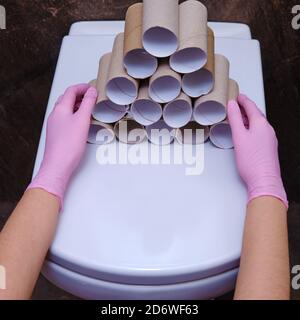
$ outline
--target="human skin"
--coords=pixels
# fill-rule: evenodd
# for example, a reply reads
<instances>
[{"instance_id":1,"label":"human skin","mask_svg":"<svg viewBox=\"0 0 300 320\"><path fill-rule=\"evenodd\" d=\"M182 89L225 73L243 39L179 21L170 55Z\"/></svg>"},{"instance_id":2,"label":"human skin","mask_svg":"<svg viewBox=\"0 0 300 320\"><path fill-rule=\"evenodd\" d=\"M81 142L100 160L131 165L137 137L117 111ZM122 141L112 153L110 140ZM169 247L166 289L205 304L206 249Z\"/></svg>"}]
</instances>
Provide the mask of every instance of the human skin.
<instances>
[{"instance_id":1,"label":"human skin","mask_svg":"<svg viewBox=\"0 0 300 320\"><path fill-rule=\"evenodd\" d=\"M91 113L97 98L97 91L84 83L69 88L58 100L51 114L48 119L46 144L44 158L38 173L26 191L15 209L12 213L0 234L0 265L6 269L6 290L0 290L0 299L29 299L39 275L45 257L54 237L60 210L63 205L64 192L74 171L77 167L85 151L87 137L90 124Z\"/></svg>"},{"instance_id":2,"label":"human skin","mask_svg":"<svg viewBox=\"0 0 300 320\"><path fill-rule=\"evenodd\" d=\"M275 132L264 116L259 110L253 101L244 95L239 95L238 102L230 101L228 107L228 117L232 130L237 168L248 190L248 204L246 210L246 216L240 267L235 294L235 299L240 300L248 299L273 300L290 299L290 275L287 226L287 214L288 202L282 181L278 156L278 144ZM247 126L244 125L241 108L247 116Z\"/></svg>"}]
</instances>

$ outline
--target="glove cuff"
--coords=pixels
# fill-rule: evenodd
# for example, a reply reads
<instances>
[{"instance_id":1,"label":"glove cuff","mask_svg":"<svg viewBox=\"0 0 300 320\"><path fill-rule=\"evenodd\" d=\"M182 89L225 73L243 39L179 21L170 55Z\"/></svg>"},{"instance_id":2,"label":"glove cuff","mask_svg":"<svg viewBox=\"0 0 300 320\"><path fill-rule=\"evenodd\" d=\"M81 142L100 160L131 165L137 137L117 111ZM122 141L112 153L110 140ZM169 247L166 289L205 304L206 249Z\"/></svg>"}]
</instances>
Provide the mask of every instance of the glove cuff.
<instances>
[{"instance_id":1,"label":"glove cuff","mask_svg":"<svg viewBox=\"0 0 300 320\"><path fill-rule=\"evenodd\" d=\"M248 188L248 203L252 200L259 197L266 196L271 196L276 198L282 201L288 210L289 206L289 205L286 193L281 178L275 177L267 177L269 178L264 180L264 183L259 183L255 185L257 186L250 188Z\"/></svg>"},{"instance_id":2,"label":"glove cuff","mask_svg":"<svg viewBox=\"0 0 300 320\"><path fill-rule=\"evenodd\" d=\"M63 206L64 195L66 188L66 184L65 179L60 178L53 175L45 174L42 169L39 172L29 185L26 190L35 189L42 189L58 198L60 205L60 211L62 210Z\"/></svg>"}]
</instances>

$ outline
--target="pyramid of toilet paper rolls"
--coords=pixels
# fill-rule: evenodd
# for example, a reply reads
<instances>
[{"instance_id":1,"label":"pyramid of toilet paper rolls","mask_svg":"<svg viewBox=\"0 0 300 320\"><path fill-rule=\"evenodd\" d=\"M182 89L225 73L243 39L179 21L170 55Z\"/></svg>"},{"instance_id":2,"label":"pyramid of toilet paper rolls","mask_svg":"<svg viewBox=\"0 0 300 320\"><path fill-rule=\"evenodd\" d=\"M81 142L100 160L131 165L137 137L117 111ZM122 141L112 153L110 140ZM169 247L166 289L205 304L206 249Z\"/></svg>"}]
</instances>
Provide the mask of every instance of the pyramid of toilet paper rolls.
<instances>
[{"instance_id":1,"label":"pyramid of toilet paper rolls","mask_svg":"<svg viewBox=\"0 0 300 320\"><path fill-rule=\"evenodd\" d=\"M97 144L96 134L102 128L106 130L105 137L112 136L104 142L110 143L117 136L120 141L126 143L138 143L148 138L151 143L164 144L152 135L152 129L167 129L170 133L169 140L165 140L165 144L170 143L176 138L180 143L199 143L189 139L185 139L184 135L185 129L204 129L204 142L209 138L216 147L223 148L232 148L231 132L227 120L226 107L229 100L235 100L239 93L238 83L229 78L229 62L226 57L215 53L214 44L214 34L207 24L207 8L200 2L196 0L187 0L179 5L178 0L145 0L130 6L126 13L125 32L117 35L115 39L112 52L103 55L100 60L97 79L92 82L98 90L98 98L93 115L88 142ZM140 129L140 137L139 142L129 136L132 129ZM128 129L125 135L120 129L125 121Z\"/></svg>"}]
</instances>

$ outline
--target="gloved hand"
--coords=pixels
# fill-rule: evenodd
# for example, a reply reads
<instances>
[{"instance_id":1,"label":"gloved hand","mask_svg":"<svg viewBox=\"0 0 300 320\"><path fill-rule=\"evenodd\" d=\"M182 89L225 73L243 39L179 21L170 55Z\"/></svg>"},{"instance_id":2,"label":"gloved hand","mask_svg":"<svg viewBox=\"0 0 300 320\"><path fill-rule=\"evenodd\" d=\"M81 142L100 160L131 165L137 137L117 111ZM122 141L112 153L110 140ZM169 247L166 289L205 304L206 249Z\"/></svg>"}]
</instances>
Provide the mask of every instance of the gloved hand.
<instances>
[{"instance_id":1,"label":"gloved hand","mask_svg":"<svg viewBox=\"0 0 300 320\"><path fill-rule=\"evenodd\" d=\"M254 102L244 95L238 96L238 104L235 100L228 103L228 116L232 131L233 139L238 170L248 189L248 202L254 199L263 196L272 196L280 199L288 208L288 203L286 193L283 184L281 176L278 154L278 143L275 132L265 117L257 107ZM245 127L240 106L243 108L247 116L249 124L249 130Z\"/></svg>"},{"instance_id":2,"label":"gloved hand","mask_svg":"<svg viewBox=\"0 0 300 320\"><path fill-rule=\"evenodd\" d=\"M97 95L96 89L86 84L80 84L68 88L62 96L58 100L53 110L48 119L45 150L44 157L38 173L27 189L39 188L43 189L59 198L61 207L62 207L64 195L67 185L72 174L78 165L84 153L89 129L92 110L96 103Z\"/></svg>"}]
</instances>

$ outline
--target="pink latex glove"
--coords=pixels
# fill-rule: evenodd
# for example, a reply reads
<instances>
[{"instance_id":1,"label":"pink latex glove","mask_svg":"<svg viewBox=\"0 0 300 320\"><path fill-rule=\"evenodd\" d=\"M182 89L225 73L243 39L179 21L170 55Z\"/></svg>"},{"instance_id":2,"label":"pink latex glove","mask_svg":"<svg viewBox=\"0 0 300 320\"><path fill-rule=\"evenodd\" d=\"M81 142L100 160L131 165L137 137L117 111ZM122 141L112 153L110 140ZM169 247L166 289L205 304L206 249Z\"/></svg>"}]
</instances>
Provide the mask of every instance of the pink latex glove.
<instances>
[{"instance_id":1,"label":"pink latex glove","mask_svg":"<svg viewBox=\"0 0 300 320\"><path fill-rule=\"evenodd\" d=\"M43 189L59 198L61 207L63 203L64 194L70 178L72 174L78 165L84 153L90 124L91 114L97 98L97 93L96 89L86 84L80 84L68 88L62 96L57 101L54 109L48 118L47 127L46 142L44 156L41 166L38 173L27 189L39 188Z\"/></svg>"},{"instance_id":2,"label":"pink latex glove","mask_svg":"<svg viewBox=\"0 0 300 320\"><path fill-rule=\"evenodd\" d=\"M228 116L232 131L236 159L238 170L248 189L248 202L256 198L263 196L272 196L280 199L288 208L288 203L286 193L282 181L278 153L278 143L275 132L265 117L257 107L254 102L244 95L238 96L238 104L235 100L228 103ZM245 127L240 106L243 108L248 119L249 125L248 129Z\"/></svg>"}]
</instances>

